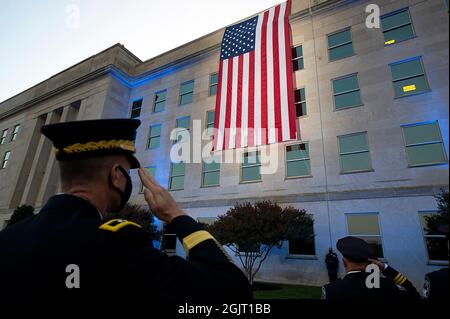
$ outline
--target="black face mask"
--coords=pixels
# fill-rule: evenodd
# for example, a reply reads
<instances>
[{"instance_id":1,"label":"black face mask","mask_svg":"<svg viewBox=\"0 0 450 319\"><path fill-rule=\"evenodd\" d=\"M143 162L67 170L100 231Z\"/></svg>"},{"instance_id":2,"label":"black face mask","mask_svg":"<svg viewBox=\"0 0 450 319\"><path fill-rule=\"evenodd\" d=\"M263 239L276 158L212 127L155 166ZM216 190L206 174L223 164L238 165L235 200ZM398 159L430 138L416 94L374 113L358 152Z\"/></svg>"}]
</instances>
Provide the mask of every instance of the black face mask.
<instances>
[{"instance_id":1,"label":"black face mask","mask_svg":"<svg viewBox=\"0 0 450 319\"><path fill-rule=\"evenodd\" d=\"M126 178L126 184L125 191L123 191L118 187L116 187L112 182L110 177L110 182L115 190L118 192L121 198L121 201L120 206L113 210L108 210L111 212L118 212L122 210L124 208L128 201L131 195L132 189L132 183L131 178L125 169L121 166L119 166L119 170L121 170L121 171Z\"/></svg>"}]
</instances>

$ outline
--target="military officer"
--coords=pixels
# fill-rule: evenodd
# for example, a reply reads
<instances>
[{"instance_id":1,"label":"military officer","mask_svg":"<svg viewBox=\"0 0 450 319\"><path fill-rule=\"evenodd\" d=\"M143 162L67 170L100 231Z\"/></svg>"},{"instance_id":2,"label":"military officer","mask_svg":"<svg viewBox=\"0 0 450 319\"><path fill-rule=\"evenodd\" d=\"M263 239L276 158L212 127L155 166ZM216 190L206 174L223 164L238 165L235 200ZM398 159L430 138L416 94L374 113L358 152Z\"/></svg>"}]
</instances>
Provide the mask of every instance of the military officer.
<instances>
[{"instance_id":1,"label":"military officer","mask_svg":"<svg viewBox=\"0 0 450 319\"><path fill-rule=\"evenodd\" d=\"M366 301L379 300L391 301L400 300L419 300L420 296L414 287L405 276L386 264L374 259L370 259L372 252L367 242L359 238L348 236L337 241L337 248L343 256L343 262L346 273L343 279L334 282L326 285L322 289L322 298L333 301L368 300ZM384 276L380 276L380 284L379 288L374 287L370 288L366 283L366 279L371 273L366 271L366 267L371 263L375 263L379 268Z\"/></svg>"},{"instance_id":2,"label":"military officer","mask_svg":"<svg viewBox=\"0 0 450 319\"><path fill-rule=\"evenodd\" d=\"M62 193L51 197L38 214L0 232L0 300L5 303L26 298L50 300L54 298L76 298L99 301L112 298L119 300L141 297L150 302L155 299L166 300L214 300L233 299L248 300L252 298L249 282L241 270L231 261L218 242L193 219L177 206L171 195L152 178L140 165L135 156L134 136L141 121L126 119L110 119L70 122L47 125L42 128L42 133L53 142L53 148L59 165ZM132 185L128 170L137 169L145 189L144 196L151 210L160 220L169 223L186 250L188 258L171 257L153 248L150 240L137 224L124 220L103 221L106 212L120 211L131 197Z\"/></svg>"}]
</instances>

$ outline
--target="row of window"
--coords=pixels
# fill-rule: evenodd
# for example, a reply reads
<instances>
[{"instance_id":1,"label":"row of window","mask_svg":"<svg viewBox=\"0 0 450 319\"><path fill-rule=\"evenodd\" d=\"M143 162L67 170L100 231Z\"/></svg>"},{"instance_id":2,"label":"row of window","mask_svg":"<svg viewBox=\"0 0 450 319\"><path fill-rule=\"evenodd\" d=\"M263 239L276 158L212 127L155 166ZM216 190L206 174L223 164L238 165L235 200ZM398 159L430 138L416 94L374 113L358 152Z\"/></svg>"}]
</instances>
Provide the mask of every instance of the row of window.
<instances>
[{"instance_id":1,"label":"row of window","mask_svg":"<svg viewBox=\"0 0 450 319\"><path fill-rule=\"evenodd\" d=\"M409 167L443 164L447 162L447 157L438 121L424 123L419 123L402 126L403 135ZM348 173L367 172L373 170L367 132L361 132L338 136L338 148L341 173ZM304 143L285 145L286 178L294 178L311 176L311 169L309 143ZM261 156L259 151L244 152L240 176L240 183L257 182L262 181L261 170ZM202 172L202 187L220 186L220 163L212 162L204 162ZM186 166L184 162L171 164L168 188L172 190L184 190L184 181ZM161 124L150 126L148 148L159 146L161 135ZM189 131L190 123L190 117L185 117L177 120L177 128L182 128ZM152 166L148 168L154 175L156 167ZM213 111L208 113L208 118L212 117ZM210 128L211 123L207 123Z\"/></svg>"},{"instance_id":2,"label":"row of window","mask_svg":"<svg viewBox=\"0 0 450 319\"><path fill-rule=\"evenodd\" d=\"M10 137L9 141L12 142L16 140L19 132L20 130L20 124L16 124L18 125L15 125L12 131L11 137ZM8 128L2 131L0 141L0 145L6 144L7 142L7 138L9 130Z\"/></svg>"},{"instance_id":3,"label":"row of window","mask_svg":"<svg viewBox=\"0 0 450 319\"><path fill-rule=\"evenodd\" d=\"M379 213L358 213L356 214L346 214L347 230L348 235L364 239L371 246L374 253L379 258L385 258L383 249L381 229L379 222ZM448 241L445 235L429 227L426 218L436 213L432 211L419 212L419 216L423 232L424 241L428 256L429 261L448 261ZM288 255L293 256L316 256L315 237L313 232L310 237L305 236L306 239L289 240L288 244ZM163 236L162 247L166 252L176 253L176 235L168 232L166 228L163 231ZM206 224L210 224L216 221L217 217L199 217L198 222Z\"/></svg>"},{"instance_id":4,"label":"row of window","mask_svg":"<svg viewBox=\"0 0 450 319\"><path fill-rule=\"evenodd\" d=\"M10 159L11 151L6 151L3 156L0 168L3 169L5 169L7 166Z\"/></svg>"}]
</instances>

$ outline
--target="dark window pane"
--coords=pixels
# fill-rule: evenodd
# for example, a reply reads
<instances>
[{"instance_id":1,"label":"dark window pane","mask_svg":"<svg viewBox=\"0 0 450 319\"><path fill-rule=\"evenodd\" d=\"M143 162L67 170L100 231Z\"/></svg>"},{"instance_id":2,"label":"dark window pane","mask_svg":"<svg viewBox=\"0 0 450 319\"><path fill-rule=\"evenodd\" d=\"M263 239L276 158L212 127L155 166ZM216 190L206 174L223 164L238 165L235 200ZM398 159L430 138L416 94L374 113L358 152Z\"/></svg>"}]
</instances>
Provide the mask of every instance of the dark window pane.
<instances>
[{"instance_id":1,"label":"dark window pane","mask_svg":"<svg viewBox=\"0 0 450 319\"><path fill-rule=\"evenodd\" d=\"M154 110L155 113L164 111L165 105L165 101L160 101L162 102L155 103Z\"/></svg>"},{"instance_id":2,"label":"dark window pane","mask_svg":"<svg viewBox=\"0 0 450 319\"><path fill-rule=\"evenodd\" d=\"M414 33L413 29L411 25L406 25L406 26L386 32L384 34L385 40L387 43L385 44L392 44L398 42L404 41L410 39L414 37Z\"/></svg>"},{"instance_id":3,"label":"dark window pane","mask_svg":"<svg viewBox=\"0 0 450 319\"><path fill-rule=\"evenodd\" d=\"M211 96L216 95L217 91L217 85L212 85L211 87L210 85L209 91L209 95Z\"/></svg>"},{"instance_id":4,"label":"dark window pane","mask_svg":"<svg viewBox=\"0 0 450 319\"><path fill-rule=\"evenodd\" d=\"M335 106L336 110L351 107L358 106L362 105L361 96L360 97L360 92L359 90L357 91L351 92L335 96Z\"/></svg>"},{"instance_id":5,"label":"dark window pane","mask_svg":"<svg viewBox=\"0 0 450 319\"><path fill-rule=\"evenodd\" d=\"M190 117L184 117L186 118L177 119L177 128L184 128L188 130L189 130L190 126Z\"/></svg>"},{"instance_id":6,"label":"dark window pane","mask_svg":"<svg viewBox=\"0 0 450 319\"><path fill-rule=\"evenodd\" d=\"M213 162L211 163L206 163L205 161L204 166L204 171L207 171L220 170L220 163Z\"/></svg>"},{"instance_id":7,"label":"dark window pane","mask_svg":"<svg viewBox=\"0 0 450 319\"><path fill-rule=\"evenodd\" d=\"M184 189L184 176L179 176L175 177L172 177L171 180L170 186L170 190L180 190Z\"/></svg>"},{"instance_id":8,"label":"dark window pane","mask_svg":"<svg viewBox=\"0 0 450 319\"><path fill-rule=\"evenodd\" d=\"M261 180L260 167L261 166L257 166L253 167L243 167L242 170L242 181L257 181Z\"/></svg>"},{"instance_id":9,"label":"dark window pane","mask_svg":"<svg viewBox=\"0 0 450 319\"><path fill-rule=\"evenodd\" d=\"M140 116L141 109L139 107L138 109L134 109L132 110L130 118L132 118L130 119L136 118Z\"/></svg>"},{"instance_id":10,"label":"dark window pane","mask_svg":"<svg viewBox=\"0 0 450 319\"><path fill-rule=\"evenodd\" d=\"M379 223L377 214L347 214L347 219L349 235L370 235L379 236L380 232Z\"/></svg>"},{"instance_id":11,"label":"dark window pane","mask_svg":"<svg viewBox=\"0 0 450 319\"><path fill-rule=\"evenodd\" d=\"M210 77L210 85L217 84L218 82L218 73L213 73L215 74L211 74Z\"/></svg>"},{"instance_id":12,"label":"dark window pane","mask_svg":"<svg viewBox=\"0 0 450 319\"><path fill-rule=\"evenodd\" d=\"M151 137L160 136L161 134L161 125L153 125L155 126L151 126L150 131L150 135Z\"/></svg>"},{"instance_id":13,"label":"dark window pane","mask_svg":"<svg viewBox=\"0 0 450 319\"><path fill-rule=\"evenodd\" d=\"M430 164L446 162L446 158L442 143L437 143L435 144L431 144L412 146L407 147L407 152L409 164L412 165Z\"/></svg>"},{"instance_id":14,"label":"dark window pane","mask_svg":"<svg viewBox=\"0 0 450 319\"><path fill-rule=\"evenodd\" d=\"M215 113L214 111L210 111L208 112L207 113L207 121L208 125L210 123L214 123L215 117Z\"/></svg>"},{"instance_id":15,"label":"dark window pane","mask_svg":"<svg viewBox=\"0 0 450 319\"><path fill-rule=\"evenodd\" d=\"M349 42L351 42L351 32L350 30L346 30L341 32L333 34L328 36L328 46L329 48Z\"/></svg>"},{"instance_id":16,"label":"dark window pane","mask_svg":"<svg viewBox=\"0 0 450 319\"><path fill-rule=\"evenodd\" d=\"M192 102L193 98L193 93L187 93L189 94L185 94L180 97L180 105L182 105L187 104Z\"/></svg>"},{"instance_id":17,"label":"dark window pane","mask_svg":"<svg viewBox=\"0 0 450 319\"><path fill-rule=\"evenodd\" d=\"M306 240L300 239L289 240L288 245L289 243L289 254L294 255L314 255L316 254L315 250L315 246L314 235L313 237L312 235L310 240Z\"/></svg>"},{"instance_id":18,"label":"dark window pane","mask_svg":"<svg viewBox=\"0 0 450 319\"><path fill-rule=\"evenodd\" d=\"M360 153L341 155L341 168L343 173L345 172L360 171L369 170L373 167L371 167L370 156L369 152L363 152L365 153Z\"/></svg>"},{"instance_id":19,"label":"dark window pane","mask_svg":"<svg viewBox=\"0 0 450 319\"><path fill-rule=\"evenodd\" d=\"M155 93L155 101L156 103L162 101L166 100L166 91L160 91L162 92Z\"/></svg>"},{"instance_id":20,"label":"dark window pane","mask_svg":"<svg viewBox=\"0 0 450 319\"><path fill-rule=\"evenodd\" d=\"M403 127L406 145L431 142L442 141L440 134L439 127L437 123L430 123L428 124L424 124L420 125L410 126Z\"/></svg>"},{"instance_id":21,"label":"dark window pane","mask_svg":"<svg viewBox=\"0 0 450 319\"><path fill-rule=\"evenodd\" d=\"M354 54L353 47L352 43L349 43L349 44L331 49L330 50L330 61L332 61L347 57L351 56Z\"/></svg>"},{"instance_id":22,"label":"dark window pane","mask_svg":"<svg viewBox=\"0 0 450 319\"><path fill-rule=\"evenodd\" d=\"M188 93L193 92L194 88L194 81L189 81L191 82L183 83L181 86L181 94L185 94Z\"/></svg>"},{"instance_id":23,"label":"dark window pane","mask_svg":"<svg viewBox=\"0 0 450 319\"><path fill-rule=\"evenodd\" d=\"M368 150L368 146L366 133L362 133L360 134L356 134L344 136L340 136L339 139L339 149L340 153L345 153L363 151Z\"/></svg>"},{"instance_id":24,"label":"dark window pane","mask_svg":"<svg viewBox=\"0 0 450 319\"><path fill-rule=\"evenodd\" d=\"M205 172L204 175L203 184L204 186L208 186L219 185L220 181L220 172L218 171L214 171L216 172Z\"/></svg>"},{"instance_id":25,"label":"dark window pane","mask_svg":"<svg viewBox=\"0 0 450 319\"><path fill-rule=\"evenodd\" d=\"M160 145L160 137L152 137L154 138L150 138L148 146L149 149L154 149L159 147Z\"/></svg>"},{"instance_id":26,"label":"dark window pane","mask_svg":"<svg viewBox=\"0 0 450 319\"><path fill-rule=\"evenodd\" d=\"M382 17L381 18L381 22L383 30L384 31L406 24L411 23L409 12L406 10L388 16Z\"/></svg>"},{"instance_id":27,"label":"dark window pane","mask_svg":"<svg viewBox=\"0 0 450 319\"><path fill-rule=\"evenodd\" d=\"M258 164L260 164L260 153L258 152L252 152L248 153L245 153L244 156L244 161L243 166L253 165Z\"/></svg>"},{"instance_id":28,"label":"dark window pane","mask_svg":"<svg viewBox=\"0 0 450 319\"><path fill-rule=\"evenodd\" d=\"M350 76L334 80L333 81L333 90L334 94L336 94L353 90L359 89L359 85L357 75L353 75L351 76Z\"/></svg>"},{"instance_id":29,"label":"dark window pane","mask_svg":"<svg viewBox=\"0 0 450 319\"><path fill-rule=\"evenodd\" d=\"M404 78L422 74L424 73L422 65L420 59L415 59L410 61L406 62L399 63L391 65L391 69L392 75L393 80L403 79Z\"/></svg>"},{"instance_id":30,"label":"dark window pane","mask_svg":"<svg viewBox=\"0 0 450 319\"><path fill-rule=\"evenodd\" d=\"M298 59L293 61L293 70L295 71L304 69L304 59L302 58Z\"/></svg>"},{"instance_id":31,"label":"dark window pane","mask_svg":"<svg viewBox=\"0 0 450 319\"><path fill-rule=\"evenodd\" d=\"M173 163L172 166L172 176L184 175L185 173L185 163L183 162L179 162L181 163Z\"/></svg>"},{"instance_id":32,"label":"dark window pane","mask_svg":"<svg viewBox=\"0 0 450 319\"><path fill-rule=\"evenodd\" d=\"M309 145L307 144L299 144L295 145L291 145L286 147L286 159L288 160L303 159L308 159L309 157Z\"/></svg>"},{"instance_id":33,"label":"dark window pane","mask_svg":"<svg viewBox=\"0 0 450 319\"><path fill-rule=\"evenodd\" d=\"M415 77L400 81L394 82L395 94L396 97L404 96L421 93L421 92L425 92L429 90L428 84L424 75L416 77Z\"/></svg>"},{"instance_id":34,"label":"dark window pane","mask_svg":"<svg viewBox=\"0 0 450 319\"><path fill-rule=\"evenodd\" d=\"M311 174L310 164L310 160L298 160L300 161L295 161L287 162L287 177L291 177L308 176Z\"/></svg>"},{"instance_id":35,"label":"dark window pane","mask_svg":"<svg viewBox=\"0 0 450 319\"><path fill-rule=\"evenodd\" d=\"M134 101L132 105L132 109L140 108L142 105L142 101L144 100L140 99L135 101Z\"/></svg>"},{"instance_id":36,"label":"dark window pane","mask_svg":"<svg viewBox=\"0 0 450 319\"><path fill-rule=\"evenodd\" d=\"M300 46L293 48L292 53L292 57L293 59L302 57L303 55L303 49L301 45Z\"/></svg>"},{"instance_id":37,"label":"dark window pane","mask_svg":"<svg viewBox=\"0 0 450 319\"><path fill-rule=\"evenodd\" d=\"M428 256L430 260L442 261L448 261L449 256L448 253L448 240L444 237L426 237L425 242L426 240L426 245L428 253Z\"/></svg>"},{"instance_id":38,"label":"dark window pane","mask_svg":"<svg viewBox=\"0 0 450 319\"><path fill-rule=\"evenodd\" d=\"M296 117L299 117L307 115L307 110L306 103L298 103L300 104L296 104Z\"/></svg>"}]
</instances>

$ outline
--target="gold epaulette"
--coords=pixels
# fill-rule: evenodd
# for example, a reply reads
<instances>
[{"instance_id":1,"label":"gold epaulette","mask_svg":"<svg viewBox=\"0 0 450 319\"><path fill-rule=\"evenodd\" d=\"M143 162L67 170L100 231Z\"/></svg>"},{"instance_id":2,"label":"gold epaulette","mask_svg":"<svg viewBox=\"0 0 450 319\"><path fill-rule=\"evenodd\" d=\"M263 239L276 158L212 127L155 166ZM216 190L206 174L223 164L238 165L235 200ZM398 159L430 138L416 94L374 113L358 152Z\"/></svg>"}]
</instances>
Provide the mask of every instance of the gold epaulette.
<instances>
[{"instance_id":1,"label":"gold epaulette","mask_svg":"<svg viewBox=\"0 0 450 319\"><path fill-rule=\"evenodd\" d=\"M400 273L398 273L394 279L394 282L398 285L403 285L407 279L407 278Z\"/></svg>"},{"instance_id":2,"label":"gold epaulette","mask_svg":"<svg viewBox=\"0 0 450 319\"><path fill-rule=\"evenodd\" d=\"M187 255L189 255L189 251L196 246L201 243L207 240L213 240L228 260L232 263L234 263L230 256L226 253L222 246L209 232L202 230L193 233L184 238L182 243Z\"/></svg>"},{"instance_id":3,"label":"gold epaulette","mask_svg":"<svg viewBox=\"0 0 450 319\"><path fill-rule=\"evenodd\" d=\"M141 226L140 225L133 222L127 220L117 219L112 219L105 223L100 226L99 229L106 230L112 232L116 232L121 229L127 226L131 225L136 227L141 228Z\"/></svg>"}]
</instances>

